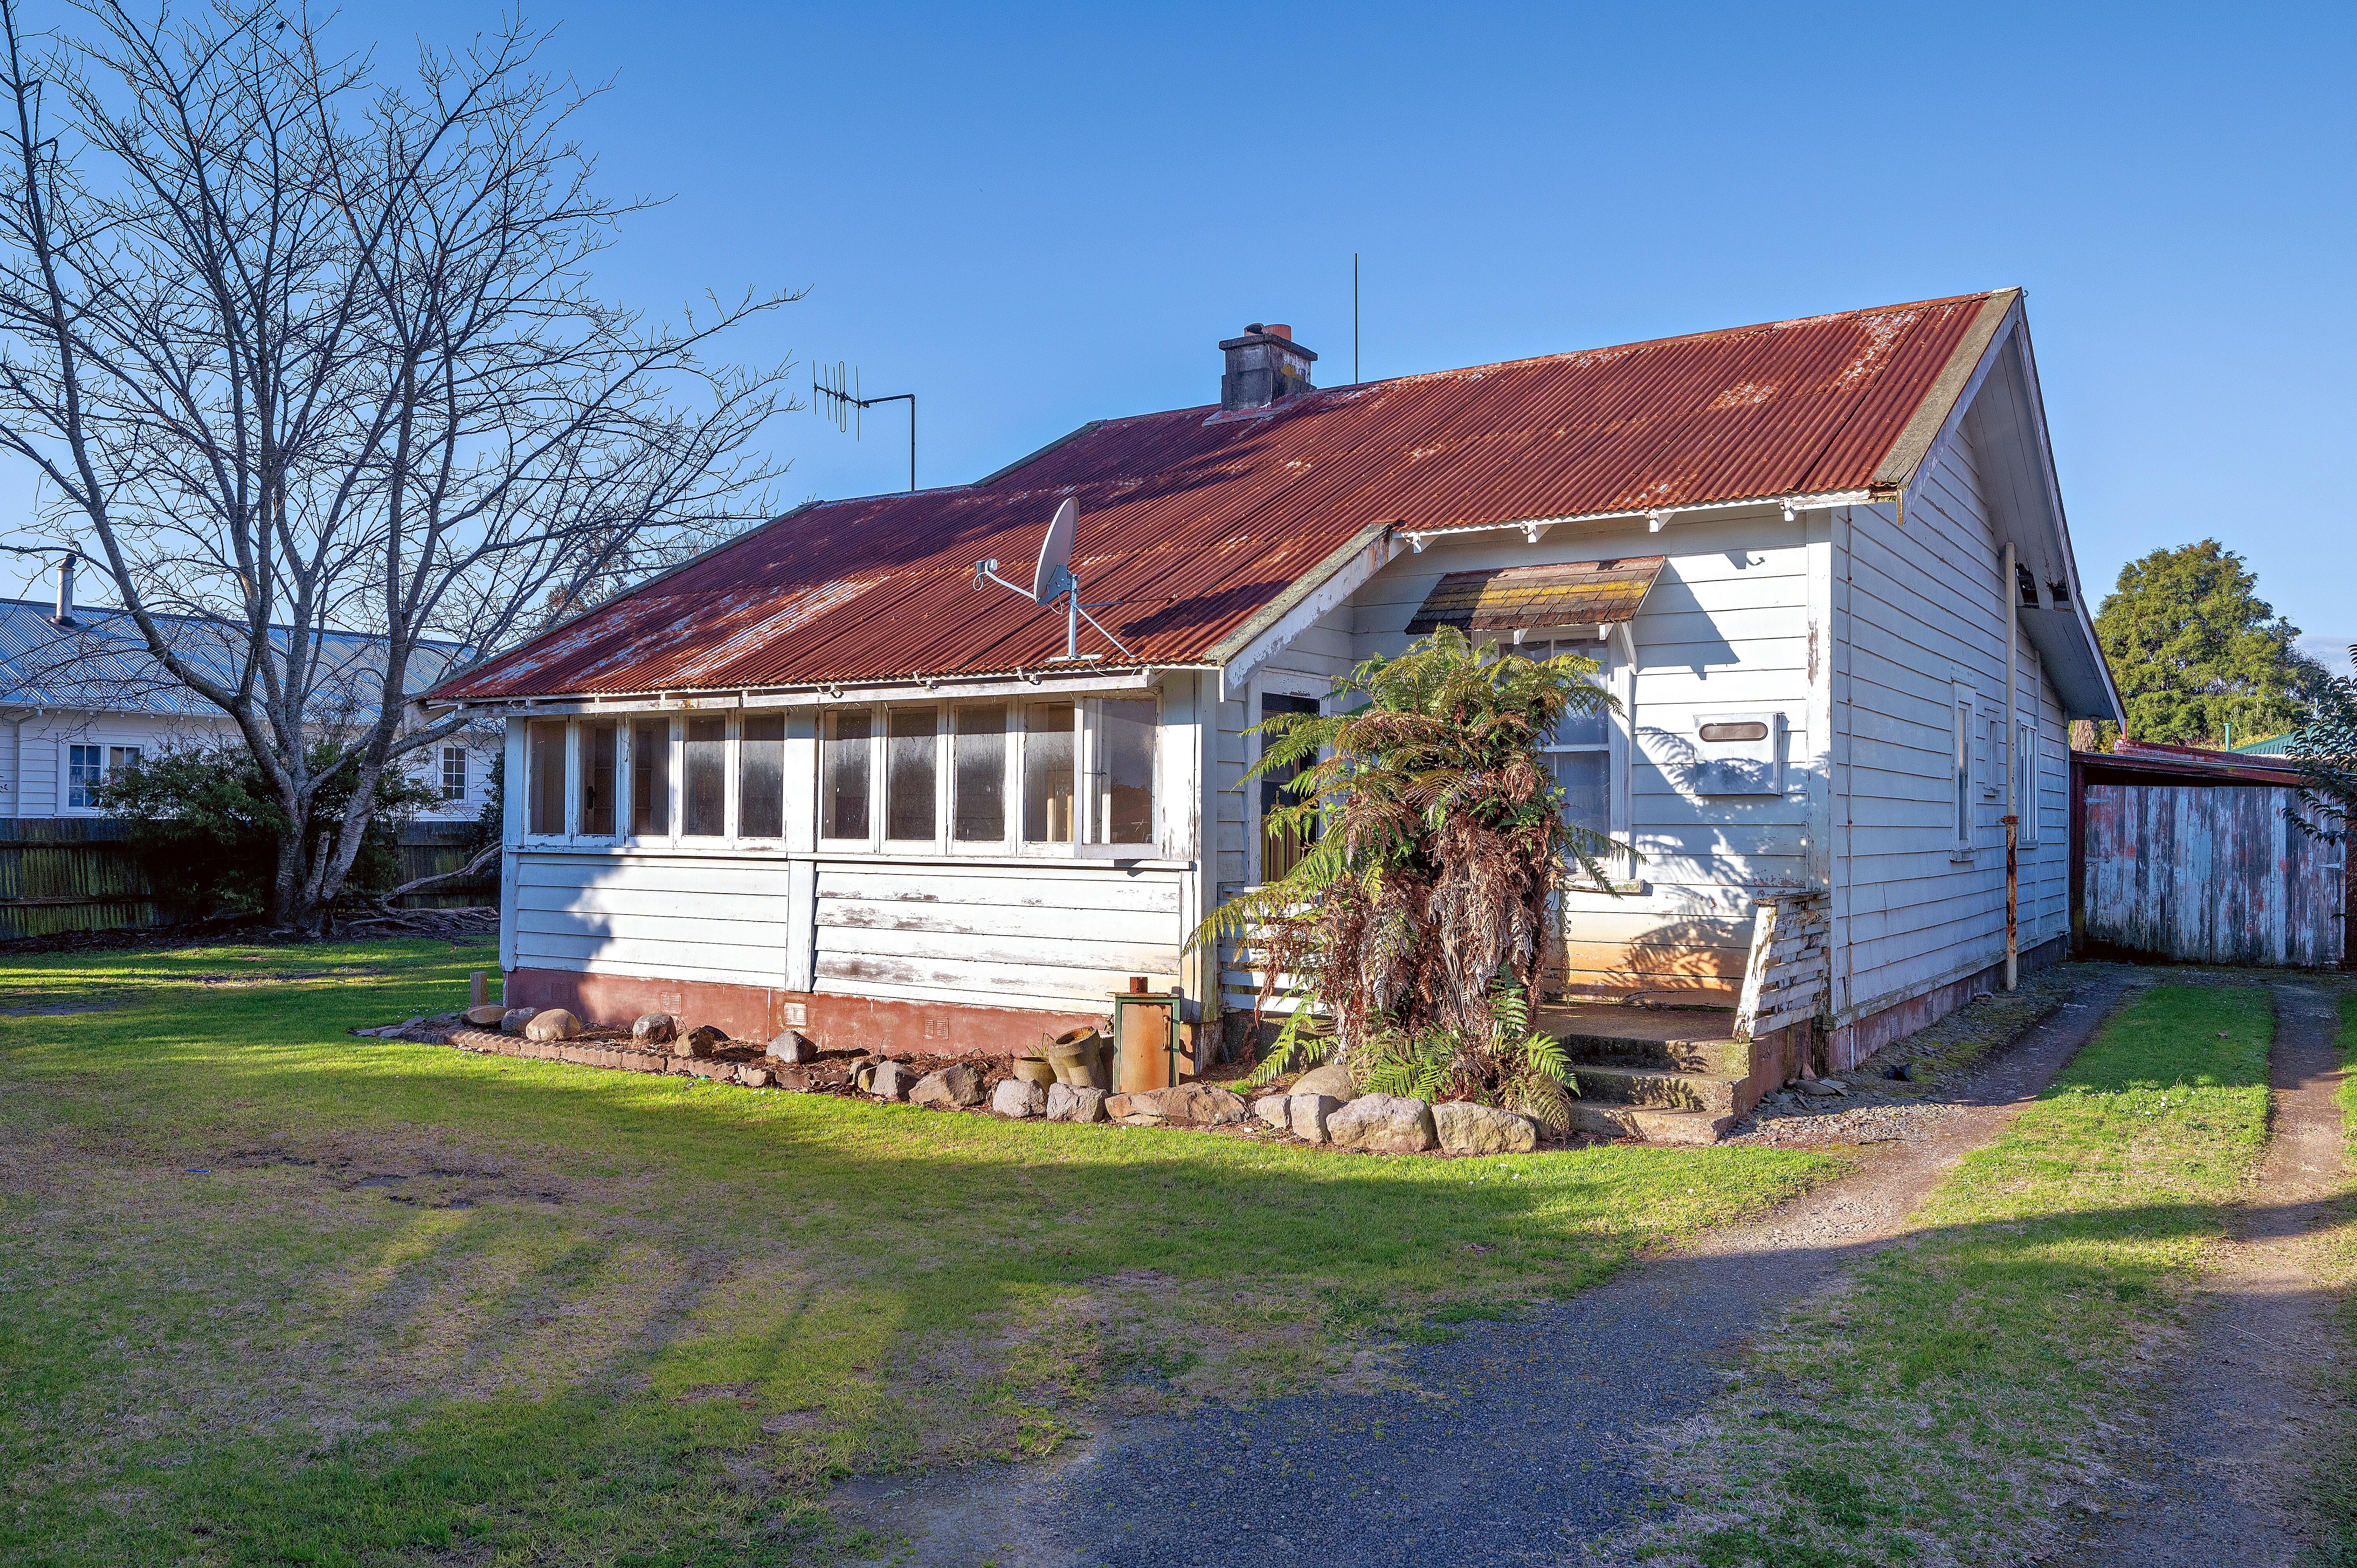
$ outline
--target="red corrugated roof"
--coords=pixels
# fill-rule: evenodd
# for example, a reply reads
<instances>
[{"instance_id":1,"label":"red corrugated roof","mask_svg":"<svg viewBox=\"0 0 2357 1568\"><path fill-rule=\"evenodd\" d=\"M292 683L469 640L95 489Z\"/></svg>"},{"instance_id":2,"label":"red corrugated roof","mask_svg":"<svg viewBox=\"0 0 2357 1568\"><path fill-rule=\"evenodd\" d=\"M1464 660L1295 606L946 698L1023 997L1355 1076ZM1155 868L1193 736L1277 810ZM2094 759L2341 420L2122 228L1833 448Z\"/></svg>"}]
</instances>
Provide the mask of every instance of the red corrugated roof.
<instances>
[{"instance_id":1,"label":"red corrugated roof","mask_svg":"<svg viewBox=\"0 0 2357 1568\"><path fill-rule=\"evenodd\" d=\"M1125 601L1097 613L1145 664L1199 663L1230 633L1372 523L1425 530L1866 489L1909 420L1942 381L1991 295L1973 295L1312 392L1245 414L1201 407L1103 422L981 484L820 503L796 510L436 690L435 700L730 689L992 673L1037 667L1063 650L1063 615L994 587L973 589L974 563L993 556L1023 581L1054 507L1071 494L1082 509L1073 562L1090 601Z\"/></svg>"}]
</instances>

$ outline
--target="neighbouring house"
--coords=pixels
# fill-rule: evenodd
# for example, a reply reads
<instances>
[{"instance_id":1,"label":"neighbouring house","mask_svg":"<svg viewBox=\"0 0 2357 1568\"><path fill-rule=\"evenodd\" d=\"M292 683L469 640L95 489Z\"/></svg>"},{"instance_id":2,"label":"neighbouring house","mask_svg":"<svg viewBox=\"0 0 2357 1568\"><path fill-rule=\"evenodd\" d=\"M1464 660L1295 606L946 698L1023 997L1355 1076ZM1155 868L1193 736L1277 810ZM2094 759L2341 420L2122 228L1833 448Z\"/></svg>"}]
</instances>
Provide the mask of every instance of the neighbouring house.
<instances>
[{"instance_id":1,"label":"neighbouring house","mask_svg":"<svg viewBox=\"0 0 2357 1568\"><path fill-rule=\"evenodd\" d=\"M1092 423L973 484L806 505L433 691L425 701L507 724L502 958L511 1002L566 1006L595 1021L668 1010L755 1038L792 1026L833 1047L1013 1049L1105 1008L1133 975L1180 994L1198 1064L1256 992L1248 956L1186 948L1205 913L1300 853L1261 833L1271 787L1239 787L1261 718L1324 702L1338 672L1442 624L1532 653L1574 649L1593 658L1618 712L1566 724L1547 751L1577 820L1631 845L1605 886L1566 886L1547 985L1614 1062L1611 1018L1648 1018L1624 1098L1724 1120L1810 1062L1846 1066L1994 984L2007 961L2008 886L2019 962L2059 955L2068 937L2068 722L2120 714L2074 569L2020 292L2007 290L1318 390L1311 353L1274 325L1222 342L1218 403ZM1069 659L1066 615L978 577L978 562L1027 583L1049 520L1068 499L1080 509L1071 565L1108 638L1083 622ZM1746 1004L1762 1043L1728 1066L1726 1025L1623 1002ZM2018 819L2011 878L2004 818Z\"/></svg>"},{"instance_id":2,"label":"neighbouring house","mask_svg":"<svg viewBox=\"0 0 2357 1568\"><path fill-rule=\"evenodd\" d=\"M123 609L75 602L73 558L59 564L55 601L0 600L0 818L84 820L102 817L93 794L102 780L129 764L175 746L242 744L232 721L165 671ZM418 815L427 822L473 821L482 810L498 736L493 732L455 735L412 765L414 775L439 798ZM339 693L350 712L365 713L370 686L381 681L382 638L333 630L318 640L324 707L333 707ZM225 671L232 667L215 650L228 628L192 618L167 617L161 619L187 633L175 647ZM413 658L411 689L421 690L461 660L459 644L423 644Z\"/></svg>"}]
</instances>

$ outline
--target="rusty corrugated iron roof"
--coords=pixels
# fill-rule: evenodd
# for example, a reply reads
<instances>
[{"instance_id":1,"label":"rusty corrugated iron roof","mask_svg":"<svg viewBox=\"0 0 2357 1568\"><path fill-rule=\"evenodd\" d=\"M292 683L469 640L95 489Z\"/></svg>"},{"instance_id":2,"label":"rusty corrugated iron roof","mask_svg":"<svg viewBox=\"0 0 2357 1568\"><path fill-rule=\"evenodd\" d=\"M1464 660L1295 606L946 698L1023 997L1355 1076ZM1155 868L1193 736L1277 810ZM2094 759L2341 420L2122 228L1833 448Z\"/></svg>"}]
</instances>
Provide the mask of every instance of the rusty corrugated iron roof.
<instances>
[{"instance_id":1,"label":"rusty corrugated iron roof","mask_svg":"<svg viewBox=\"0 0 2357 1568\"><path fill-rule=\"evenodd\" d=\"M1469 633L1513 629L1600 625L1632 620L1667 560L1659 555L1451 573L1441 578L1405 628L1409 635L1426 635L1444 624Z\"/></svg>"},{"instance_id":2,"label":"rusty corrugated iron roof","mask_svg":"<svg viewBox=\"0 0 2357 1568\"><path fill-rule=\"evenodd\" d=\"M1074 496L1082 510L1072 561L1100 617L1144 664L1202 663L1225 637L1371 524L1429 530L1865 489L1942 392L1963 384L1954 362L1977 354L2009 293L1932 300L1311 392L1251 412L1200 407L1100 422L978 484L810 504L579 618L431 693L434 700L705 691L990 674L1038 668L1063 650L1063 614L996 589L974 590L973 564L988 556L1027 569L1056 504Z\"/></svg>"}]
</instances>

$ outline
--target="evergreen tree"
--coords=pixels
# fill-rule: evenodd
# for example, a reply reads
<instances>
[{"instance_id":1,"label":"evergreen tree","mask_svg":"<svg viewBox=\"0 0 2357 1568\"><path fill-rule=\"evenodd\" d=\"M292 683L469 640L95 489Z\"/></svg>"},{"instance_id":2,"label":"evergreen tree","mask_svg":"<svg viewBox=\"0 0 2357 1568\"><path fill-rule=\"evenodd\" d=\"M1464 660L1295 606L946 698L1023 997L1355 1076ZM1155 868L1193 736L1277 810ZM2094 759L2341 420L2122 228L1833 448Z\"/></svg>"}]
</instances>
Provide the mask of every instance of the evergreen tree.
<instances>
[{"instance_id":1,"label":"evergreen tree","mask_svg":"<svg viewBox=\"0 0 2357 1568\"><path fill-rule=\"evenodd\" d=\"M2255 595L2255 579L2240 556L2212 539L2176 548L2157 550L2126 565L2095 618L2095 629L2126 707L2126 733L2136 740L2183 745L2221 746L2230 724L2238 741L2290 732L2308 719L2329 678L2322 667L2293 646L2300 631Z\"/></svg>"}]
</instances>

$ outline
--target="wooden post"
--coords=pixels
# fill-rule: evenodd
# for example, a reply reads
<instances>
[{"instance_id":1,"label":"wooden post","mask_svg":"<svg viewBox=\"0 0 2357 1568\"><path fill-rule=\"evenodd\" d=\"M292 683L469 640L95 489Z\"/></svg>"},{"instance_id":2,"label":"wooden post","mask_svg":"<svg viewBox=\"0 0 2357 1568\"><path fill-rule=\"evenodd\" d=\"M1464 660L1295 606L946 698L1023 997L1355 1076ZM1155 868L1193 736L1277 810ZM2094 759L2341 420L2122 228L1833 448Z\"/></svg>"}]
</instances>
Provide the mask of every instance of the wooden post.
<instances>
[{"instance_id":1,"label":"wooden post","mask_svg":"<svg viewBox=\"0 0 2357 1568\"><path fill-rule=\"evenodd\" d=\"M487 972L479 971L469 973L469 1007L478 1007L487 1005Z\"/></svg>"},{"instance_id":2,"label":"wooden post","mask_svg":"<svg viewBox=\"0 0 2357 1568\"><path fill-rule=\"evenodd\" d=\"M2003 819L2006 832L2006 918L2005 940L2005 988L2009 993L2018 988L2018 816L2008 814Z\"/></svg>"}]
</instances>

